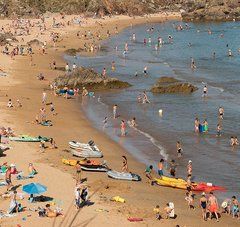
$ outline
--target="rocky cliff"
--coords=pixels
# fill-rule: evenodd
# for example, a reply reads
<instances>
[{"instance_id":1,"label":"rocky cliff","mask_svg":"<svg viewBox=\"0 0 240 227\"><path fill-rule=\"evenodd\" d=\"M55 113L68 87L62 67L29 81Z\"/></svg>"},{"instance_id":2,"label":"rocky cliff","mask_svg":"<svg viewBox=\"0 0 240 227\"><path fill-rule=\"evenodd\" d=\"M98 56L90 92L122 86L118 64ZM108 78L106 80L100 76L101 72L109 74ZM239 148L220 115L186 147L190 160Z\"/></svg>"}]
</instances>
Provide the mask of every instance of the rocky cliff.
<instances>
[{"instance_id":1,"label":"rocky cliff","mask_svg":"<svg viewBox=\"0 0 240 227\"><path fill-rule=\"evenodd\" d=\"M42 14L46 12L62 12L68 14L88 13L89 14L98 13L99 15L108 14L117 14L140 15L162 11L180 11L185 20L231 20L233 19L240 20L240 0L66 0L62 1L58 0L0 0L0 15L12 17L19 15L20 16L27 16L29 15L34 16Z\"/></svg>"}]
</instances>

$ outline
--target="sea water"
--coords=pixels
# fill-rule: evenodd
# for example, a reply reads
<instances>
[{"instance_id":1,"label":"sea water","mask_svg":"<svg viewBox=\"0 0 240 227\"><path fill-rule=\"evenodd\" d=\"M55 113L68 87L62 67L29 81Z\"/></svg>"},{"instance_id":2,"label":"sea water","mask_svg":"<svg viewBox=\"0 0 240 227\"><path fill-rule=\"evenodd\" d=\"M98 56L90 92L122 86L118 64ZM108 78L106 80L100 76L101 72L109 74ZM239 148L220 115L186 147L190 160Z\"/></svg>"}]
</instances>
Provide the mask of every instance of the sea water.
<instances>
[{"instance_id":1,"label":"sea water","mask_svg":"<svg viewBox=\"0 0 240 227\"><path fill-rule=\"evenodd\" d=\"M227 187L228 193L223 196L229 196L239 193L240 183L239 171L240 167L240 148L232 150L229 143L231 135L240 137L239 133L240 125L240 91L240 53L238 49L240 45L240 22L212 23L189 23L190 28L178 32L174 27L182 22L170 22L141 25L126 29L118 35L110 38L102 43L102 50L96 57L84 57L78 56L74 58L66 56L66 60L79 65L92 68L101 73L104 67L107 69L107 74L120 80L129 82L132 86L122 90L106 92L95 92L95 98L90 98L84 101L83 106L84 111L95 127L101 130L125 148L136 158L147 165L153 164L156 168L158 161L162 158L168 161L175 159L177 163L177 176L186 178L186 168L188 160L192 160L194 181L204 181ZM150 89L161 76L169 76L192 83L200 89L191 95L176 94L151 94ZM194 120L197 116L202 123L205 118L209 124L209 133L199 135L194 132ZM127 121L136 116L137 128L127 127L127 137L120 137L120 123L122 119ZM220 138L216 138L216 129L218 121L218 110L220 106L224 107L225 113L223 124L223 134ZM150 100L150 104L141 104L137 102L137 98L145 89ZM182 158L177 158L176 143L179 139L183 145L183 154ZM112 119L112 108L114 104L118 104L118 111L120 115L116 120ZM207 98L202 98L202 90L206 84L209 92ZM164 44L157 49L155 47L158 37L162 37ZM190 67L191 57L194 58L197 67L194 71ZM123 54L124 47L127 41L129 49L125 57ZM107 128L103 128L103 119L108 116ZM112 60L116 65L116 70L112 72L111 67ZM148 69L148 76L144 75L143 70L146 65ZM173 36L173 42L169 44L168 35ZM231 49L233 56L228 58L228 50ZM132 40L132 33L136 33L136 41ZM145 46L143 43L144 38L148 39ZM134 165L129 168L134 172ZM162 115L159 115L159 110L162 110ZM167 168L164 173L168 174ZM212 56L215 51L215 58ZM150 37L152 42L148 42ZM137 71L138 76L134 76Z\"/></svg>"}]
</instances>

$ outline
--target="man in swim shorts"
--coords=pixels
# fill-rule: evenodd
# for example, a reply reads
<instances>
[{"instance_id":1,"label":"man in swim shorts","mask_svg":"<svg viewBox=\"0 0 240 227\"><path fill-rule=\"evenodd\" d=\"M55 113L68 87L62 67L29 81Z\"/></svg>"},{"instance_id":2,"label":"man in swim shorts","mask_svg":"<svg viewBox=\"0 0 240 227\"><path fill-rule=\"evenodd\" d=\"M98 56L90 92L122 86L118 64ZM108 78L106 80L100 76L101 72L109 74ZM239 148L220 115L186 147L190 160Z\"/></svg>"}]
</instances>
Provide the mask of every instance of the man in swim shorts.
<instances>
[{"instance_id":1,"label":"man in swim shorts","mask_svg":"<svg viewBox=\"0 0 240 227\"><path fill-rule=\"evenodd\" d=\"M161 159L158 164L158 173L161 178L163 175L163 169L164 165L163 167L164 161L164 159Z\"/></svg>"}]
</instances>

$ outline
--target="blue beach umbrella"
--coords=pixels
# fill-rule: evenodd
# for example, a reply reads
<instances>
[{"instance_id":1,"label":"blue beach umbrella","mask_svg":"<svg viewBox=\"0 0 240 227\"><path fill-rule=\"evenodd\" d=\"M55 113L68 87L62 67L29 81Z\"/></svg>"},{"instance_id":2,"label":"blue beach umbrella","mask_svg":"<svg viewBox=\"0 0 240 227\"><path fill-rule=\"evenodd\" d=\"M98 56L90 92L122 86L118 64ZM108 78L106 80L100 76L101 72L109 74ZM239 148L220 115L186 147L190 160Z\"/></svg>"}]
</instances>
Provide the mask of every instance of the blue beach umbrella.
<instances>
[{"instance_id":1,"label":"blue beach umbrella","mask_svg":"<svg viewBox=\"0 0 240 227\"><path fill-rule=\"evenodd\" d=\"M47 187L38 183L29 183L31 184L24 185L22 189L25 192L29 194L41 194L47 191Z\"/></svg>"}]
</instances>

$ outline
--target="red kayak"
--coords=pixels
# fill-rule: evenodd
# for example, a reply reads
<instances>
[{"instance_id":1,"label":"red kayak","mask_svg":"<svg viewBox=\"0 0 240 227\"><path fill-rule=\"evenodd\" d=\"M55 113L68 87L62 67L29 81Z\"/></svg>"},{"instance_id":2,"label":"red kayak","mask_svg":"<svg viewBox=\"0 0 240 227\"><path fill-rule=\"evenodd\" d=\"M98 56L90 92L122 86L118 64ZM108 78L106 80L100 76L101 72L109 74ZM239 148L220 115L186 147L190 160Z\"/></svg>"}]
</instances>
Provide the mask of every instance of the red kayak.
<instances>
[{"instance_id":1,"label":"red kayak","mask_svg":"<svg viewBox=\"0 0 240 227\"><path fill-rule=\"evenodd\" d=\"M207 192L208 193L214 191L226 191L226 188L220 186L212 185L211 183L199 182L201 183L197 183L196 186L193 187L193 191Z\"/></svg>"}]
</instances>

